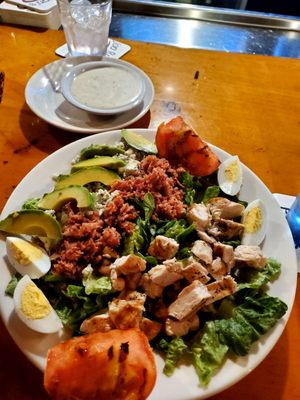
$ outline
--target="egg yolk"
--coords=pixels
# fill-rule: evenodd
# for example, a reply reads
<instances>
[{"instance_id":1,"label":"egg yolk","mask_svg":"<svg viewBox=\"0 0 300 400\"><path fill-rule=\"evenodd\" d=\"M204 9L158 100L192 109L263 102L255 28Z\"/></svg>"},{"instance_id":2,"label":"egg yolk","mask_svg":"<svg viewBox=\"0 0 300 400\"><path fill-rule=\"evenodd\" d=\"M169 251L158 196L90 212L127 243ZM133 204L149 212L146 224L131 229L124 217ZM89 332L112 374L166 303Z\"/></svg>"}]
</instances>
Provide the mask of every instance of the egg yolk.
<instances>
[{"instance_id":1,"label":"egg yolk","mask_svg":"<svg viewBox=\"0 0 300 400\"><path fill-rule=\"evenodd\" d=\"M35 246L31 245L31 244L24 241L25 242L22 241L18 242L10 243L10 248L14 256L14 257L19 263L20 264L25 266L31 263L35 260L41 258L43 254L41 250Z\"/></svg>"},{"instance_id":2,"label":"egg yolk","mask_svg":"<svg viewBox=\"0 0 300 400\"><path fill-rule=\"evenodd\" d=\"M21 299L21 310L26 317L34 320L43 318L51 312L51 306L47 299L44 295L42 291L33 283L29 283L25 288L22 294Z\"/></svg>"},{"instance_id":3,"label":"egg yolk","mask_svg":"<svg viewBox=\"0 0 300 400\"><path fill-rule=\"evenodd\" d=\"M248 211L247 216L246 216L244 221L245 231L248 233L253 233L260 229L260 228L262 224L262 212L260 208L259 207L255 207Z\"/></svg>"},{"instance_id":4,"label":"egg yolk","mask_svg":"<svg viewBox=\"0 0 300 400\"><path fill-rule=\"evenodd\" d=\"M227 179L230 181L235 182L238 180L239 176L239 168L238 163L237 161L233 161L227 168L226 166L225 172L224 170Z\"/></svg>"}]
</instances>

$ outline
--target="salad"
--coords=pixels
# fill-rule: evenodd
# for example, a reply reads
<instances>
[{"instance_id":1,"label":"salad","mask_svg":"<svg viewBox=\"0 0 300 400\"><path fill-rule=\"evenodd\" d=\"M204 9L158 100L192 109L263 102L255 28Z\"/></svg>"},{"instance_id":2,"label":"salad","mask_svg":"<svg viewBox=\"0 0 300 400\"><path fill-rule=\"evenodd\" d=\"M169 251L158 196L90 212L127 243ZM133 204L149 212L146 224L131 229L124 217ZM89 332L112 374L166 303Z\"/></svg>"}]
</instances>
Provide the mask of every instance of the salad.
<instances>
[{"instance_id":1,"label":"salad","mask_svg":"<svg viewBox=\"0 0 300 400\"><path fill-rule=\"evenodd\" d=\"M21 210L0 221L0 230L10 234L31 236L9 236L6 241L8 258L16 272L6 290L7 295L13 296L16 310L20 318L32 329L45 333L55 332L63 327L69 331L71 336L85 336L100 332L105 335L112 331L138 329L147 337L153 349L165 355L164 373L169 377L182 362L191 363L195 368L201 385L205 386L231 353L242 356L249 352L252 344L268 331L285 314L287 307L281 300L267 295L267 284L277 278L280 272L280 262L264 257L260 247L266 232L267 209L260 199L248 204L237 196L243 182L241 165L237 156L220 163L215 154L181 118L177 117L158 128L155 144L129 131L122 131L123 141L113 146L93 145L83 149L70 167L70 173L55 177L54 190L40 198L26 200Z\"/></svg>"}]
</instances>

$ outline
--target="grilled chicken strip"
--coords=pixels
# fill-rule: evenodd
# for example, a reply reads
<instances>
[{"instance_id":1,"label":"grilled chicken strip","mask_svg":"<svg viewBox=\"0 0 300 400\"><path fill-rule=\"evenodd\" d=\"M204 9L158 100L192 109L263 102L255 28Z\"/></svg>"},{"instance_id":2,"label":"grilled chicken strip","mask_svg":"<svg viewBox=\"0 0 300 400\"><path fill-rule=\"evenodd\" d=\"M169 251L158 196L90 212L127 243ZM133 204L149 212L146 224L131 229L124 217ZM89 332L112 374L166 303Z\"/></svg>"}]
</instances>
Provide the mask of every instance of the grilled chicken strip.
<instances>
[{"instance_id":1,"label":"grilled chicken strip","mask_svg":"<svg viewBox=\"0 0 300 400\"><path fill-rule=\"evenodd\" d=\"M168 310L168 315L180 321L188 316L197 312L206 302L211 296L207 288L207 286L202 284L198 281L194 281L186 287L179 293L178 298L174 302L169 305Z\"/></svg>"},{"instance_id":2,"label":"grilled chicken strip","mask_svg":"<svg viewBox=\"0 0 300 400\"><path fill-rule=\"evenodd\" d=\"M168 336L182 336L186 335L189 331L195 331L199 329L199 322L200 324L199 318L197 314L192 315L185 318L180 321L173 320L169 318L168 317L165 323L165 331Z\"/></svg>"},{"instance_id":3,"label":"grilled chicken strip","mask_svg":"<svg viewBox=\"0 0 300 400\"><path fill-rule=\"evenodd\" d=\"M144 273L141 280L141 283L140 283L144 290L147 295L148 296L152 299L154 299L162 296L162 293L164 288L161 286L157 284L152 281L149 275L149 273Z\"/></svg>"},{"instance_id":4,"label":"grilled chicken strip","mask_svg":"<svg viewBox=\"0 0 300 400\"><path fill-rule=\"evenodd\" d=\"M207 269L210 274L214 279L218 280L224 277L227 273L228 269L226 264L222 261L220 257L218 257L213 260L212 264L208 265L207 268Z\"/></svg>"},{"instance_id":5,"label":"grilled chicken strip","mask_svg":"<svg viewBox=\"0 0 300 400\"><path fill-rule=\"evenodd\" d=\"M245 207L241 204L236 202L230 201L229 199L221 197L214 197L216 198L211 198L208 202L207 207L210 212L212 215L213 219L217 219L221 218L226 219L232 219L241 216L243 211Z\"/></svg>"},{"instance_id":6,"label":"grilled chicken strip","mask_svg":"<svg viewBox=\"0 0 300 400\"><path fill-rule=\"evenodd\" d=\"M206 287L210 295L210 297L206 300L205 305L208 305L216 301L233 294L236 290L237 289L237 285L234 279L229 275L228 275L215 282L208 284Z\"/></svg>"},{"instance_id":7,"label":"grilled chicken strip","mask_svg":"<svg viewBox=\"0 0 300 400\"><path fill-rule=\"evenodd\" d=\"M208 275L207 274L208 272L206 268L199 262L193 257L189 257L187 260L187 264L183 267L182 272L183 277L190 283L191 283L195 280L199 280L203 284L207 283L210 279Z\"/></svg>"},{"instance_id":8,"label":"grilled chicken strip","mask_svg":"<svg viewBox=\"0 0 300 400\"><path fill-rule=\"evenodd\" d=\"M110 265L111 270L115 269L118 275L126 275L134 273L143 272L146 268L146 261L142 258L136 255L132 254L125 256L123 256L115 260L113 264Z\"/></svg>"},{"instance_id":9,"label":"grilled chicken strip","mask_svg":"<svg viewBox=\"0 0 300 400\"><path fill-rule=\"evenodd\" d=\"M234 250L232 246L218 242L214 244L213 248L213 252L215 256L220 256L221 260L224 262L227 267L227 273L229 273L234 266L235 262L234 257Z\"/></svg>"},{"instance_id":10,"label":"grilled chicken strip","mask_svg":"<svg viewBox=\"0 0 300 400\"><path fill-rule=\"evenodd\" d=\"M204 204L200 203L194 203L187 211L187 218L190 223L195 225L197 232L203 232L209 227L211 219L212 218L207 208Z\"/></svg>"},{"instance_id":11,"label":"grilled chicken strip","mask_svg":"<svg viewBox=\"0 0 300 400\"><path fill-rule=\"evenodd\" d=\"M168 263L160 265L158 265L154 267L149 270L148 274L152 282L162 287L165 287L170 285L183 278L181 273L182 267L182 262L177 262L174 258L174 262L173 260L168 260Z\"/></svg>"},{"instance_id":12,"label":"grilled chicken strip","mask_svg":"<svg viewBox=\"0 0 300 400\"><path fill-rule=\"evenodd\" d=\"M175 255L179 249L179 245L175 239L166 237L162 235L159 235L155 237L155 238L151 243L149 249L148 247L148 252L150 255L155 257L159 260L163 260L172 259Z\"/></svg>"},{"instance_id":13,"label":"grilled chicken strip","mask_svg":"<svg viewBox=\"0 0 300 400\"><path fill-rule=\"evenodd\" d=\"M146 295L138 292L132 292L120 298L112 300L108 306L108 314L111 321L114 326L119 329L128 329L138 327L142 319L144 310L144 304L146 299Z\"/></svg>"},{"instance_id":14,"label":"grilled chicken strip","mask_svg":"<svg viewBox=\"0 0 300 400\"><path fill-rule=\"evenodd\" d=\"M266 257L263 256L261 248L259 246L247 245L240 245L235 248L234 253L234 258L237 266L241 267L245 266L250 267L252 267L259 270L263 270L266 264Z\"/></svg>"},{"instance_id":15,"label":"grilled chicken strip","mask_svg":"<svg viewBox=\"0 0 300 400\"><path fill-rule=\"evenodd\" d=\"M216 219L208 230L208 234L214 236L216 239L221 240L230 240L237 237L241 238L244 231L244 225L240 223L225 219L221 218L220 219Z\"/></svg>"},{"instance_id":16,"label":"grilled chicken strip","mask_svg":"<svg viewBox=\"0 0 300 400\"><path fill-rule=\"evenodd\" d=\"M195 257L207 264L211 264L213 260L213 254L211 246L204 241L202 240L196 240L193 245L191 249L191 251Z\"/></svg>"},{"instance_id":17,"label":"grilled chicken strip","mask_svg":"<svg viewBox=\"0 0 300 400\"><path fill-rule=\"evenodd\" d=\"M129 285L128 289L135 289L137 286L141 277L140 273L146 269L146 261L140 257L133 254L128 255L120 257L111 264L109 268L110 270L110 277L112 284L113 289L117 291L123 291L126 287L126 282L128 282L128 278L126 281L126 277L134 278Z\"/></svg>"},{"instance_id":18,"label":"grilled chicken strip","mask_svg":"<svg viewBox=\"0 0 300 400\"><path fill-rule=\"evenodd\" d=\"M111 321L109 317L108 313L104 313L100 314L96 314L88 318L83 321L80 327L80 331L83 333L106 332L107 332L114 328L114 326Z\"/></svg>"}]
</instances>

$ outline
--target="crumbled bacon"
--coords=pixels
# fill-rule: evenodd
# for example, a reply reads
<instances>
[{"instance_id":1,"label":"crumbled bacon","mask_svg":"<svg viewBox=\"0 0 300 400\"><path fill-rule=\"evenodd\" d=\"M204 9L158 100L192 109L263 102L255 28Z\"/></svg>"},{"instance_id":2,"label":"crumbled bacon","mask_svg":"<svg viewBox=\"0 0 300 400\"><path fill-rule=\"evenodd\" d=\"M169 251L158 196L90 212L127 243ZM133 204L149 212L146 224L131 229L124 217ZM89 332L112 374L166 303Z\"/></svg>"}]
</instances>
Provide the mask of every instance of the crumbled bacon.
<instances>
[{"instance_id":1,"label":"crumbled bacon","mask_svg":"<svg viewBox=\"0 0 300 400\"><path fill-rule=\"evenodd\" d=\"M55 273L64 275L73 278L80 277L81 272L89 263L93 266L100 266L103 259L104 250L116 256L120 255L117 251L122 237L115 227L105 226L105 221L103 221L97 212L88 212L74 211L69 203L64 206L63 213L65 222L63 225L63 240L58 248L51 256L53 264L53 269Z\"/></svg>"},{"instance_id":2,"label":"crumbled bacon","mask_svg":"<svg viewBox=\"0 0 300 400\"><path fill-rule=\"evenodd\" d=\"M155 200L156 208L153 214L153 220L165 219L181 218L184 212L183 195L183 191L177 186L181 186L178 180L178 172L170 166L169 162L165 159L160 159L155 156L147 156L140 164L139 176L129 177L124 180L115 181L112 186L112 190L118 190L123 199L137 198L143 200L146 193L151 192Z\"/></svg>"}]
</instances>

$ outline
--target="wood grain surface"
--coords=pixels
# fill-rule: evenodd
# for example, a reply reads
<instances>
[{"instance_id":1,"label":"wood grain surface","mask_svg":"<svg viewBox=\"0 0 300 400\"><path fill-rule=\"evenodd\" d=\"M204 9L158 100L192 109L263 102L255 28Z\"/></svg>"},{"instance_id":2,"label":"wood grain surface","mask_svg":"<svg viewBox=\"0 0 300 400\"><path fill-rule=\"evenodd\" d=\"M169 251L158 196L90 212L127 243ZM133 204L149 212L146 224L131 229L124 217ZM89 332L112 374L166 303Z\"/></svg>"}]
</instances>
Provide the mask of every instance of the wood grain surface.
<instances>
[{"instance_id":1,"label":"wood grain surface","mask_svg":"<svg viewBox=\"0 0 300 400\"><path fill-rule=\"evenodd\" d=\"M182 49L160 45L128 41L123 41L131 46L131 51L122 58L136 65L145 71L152 80L155 88L155 100L146 116L129 127L156 128L159 123L180 114L200 133L203 139L216 145L233 154L238 154L241 160L256 173L273 192L295 195L300 192L300 60L198 50ZM2 25L0 29L0 70L5 73L4 91L0 111L0 211L8 199L13 189L36 164L54 151L83 136L55 128L33 114L25 103L24 92L28 79L43 66L59 58L55 54L55 49L64 43L63 32ZM263 399L282 400L300 400L300 381L298 376L300 369L300 293L298 289L296 301L286 329L274 349L258 368L237 384L211 399L218 400L259 400ZM5 400L22 400L47 399L42 382L42 373L29 363L10 338L4 326L0 323L0 399Z\"/></svg>"}]
</instances>

